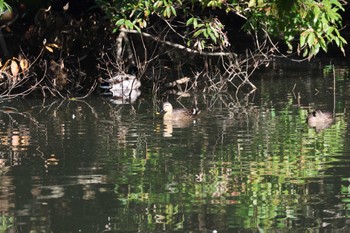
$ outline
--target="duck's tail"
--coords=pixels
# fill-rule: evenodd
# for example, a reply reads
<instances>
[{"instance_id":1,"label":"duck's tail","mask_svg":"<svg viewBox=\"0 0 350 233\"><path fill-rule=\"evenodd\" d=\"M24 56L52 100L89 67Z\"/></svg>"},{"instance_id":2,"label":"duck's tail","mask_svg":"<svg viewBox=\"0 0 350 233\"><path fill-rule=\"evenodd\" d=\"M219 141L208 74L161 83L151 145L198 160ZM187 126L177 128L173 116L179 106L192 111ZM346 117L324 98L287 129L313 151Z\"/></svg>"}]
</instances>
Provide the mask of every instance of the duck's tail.
<instances>
[{"instance_id":1,"label":"duck's tail","mask_svg":"<svg viewBox=\"0 0 350 233\"><path fill-rule=\"evenodd\" d=\"M192 115L197 116L201 111L197 108L193 108L192 111Z\"/></svg>"}]
</instances>

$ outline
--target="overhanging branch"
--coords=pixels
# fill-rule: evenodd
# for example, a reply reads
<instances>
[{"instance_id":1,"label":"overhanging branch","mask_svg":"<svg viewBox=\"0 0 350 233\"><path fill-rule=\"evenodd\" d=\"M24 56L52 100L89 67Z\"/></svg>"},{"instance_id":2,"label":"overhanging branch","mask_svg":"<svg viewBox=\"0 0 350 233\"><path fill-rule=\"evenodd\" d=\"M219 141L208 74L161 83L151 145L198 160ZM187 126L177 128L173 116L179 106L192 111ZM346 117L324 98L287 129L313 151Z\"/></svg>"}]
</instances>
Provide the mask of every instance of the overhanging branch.
<instances>
[{"instance_id":1,"label":"overhanging branch","mask_svg":"<svg viewBox=\"0 0 350 233\"><path fill-rule=\"evenodd\" d=\"M180 44L175 43L168 41L162 40L150 34L145 32L141 32L141 33L136 30L130 30L121 28L120 31L123 32L136 34L140 34L145 37L151 38L153 40L167 45L184 51L190 53L202 55L211 56L232 56L237 57L237 54L236 54L232 52L214 52L200 51L186 47Z\"/></svg>"}]
</instances>

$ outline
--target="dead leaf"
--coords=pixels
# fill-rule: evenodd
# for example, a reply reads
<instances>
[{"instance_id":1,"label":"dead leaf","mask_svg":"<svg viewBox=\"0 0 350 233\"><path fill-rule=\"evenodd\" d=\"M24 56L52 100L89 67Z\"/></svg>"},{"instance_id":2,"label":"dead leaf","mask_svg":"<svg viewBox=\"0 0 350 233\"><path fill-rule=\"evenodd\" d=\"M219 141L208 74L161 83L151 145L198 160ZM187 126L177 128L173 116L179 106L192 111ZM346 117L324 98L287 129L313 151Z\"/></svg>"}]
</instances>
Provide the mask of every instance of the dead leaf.
<instances>
[{"instance_id":1,"label":"dead leaf","mask_svg":"<svg viewBox=\"0 0 350 233\"><path fill-rule=\"evenodd\" d=\"M28 60L27 60L23 58L20 60L20 65L21 69L23 72L27 70L29 66L29 64Z\"/></svg>"},{"instance_id":2,"label":"dead leaf","mask_svg":"<svg viewBox=\"0 0 350 233\"><path fill-rule=\"evenodd\" d=\"M67 2L67 4L63 6L63 10L66 11L69 9L69 2Z\"/></svg>"},{"instance_id":3,"label":"dead leaf","mask_svg":"<svg viewBox=\"0 0 350 233\"><path fill-rule=\"evenodd\" d=\"M50 52L53 53L53 49L51 47L47 46L44 47Z\"/></svg>"},{"instance_id":4,"label":"dead leaf","mask_svg":"<svg viewBox=\"0 0 350 233\"><path fill-rule=\"evenodd\" d=\"M19 72L19 68L17 62L14 60L11 61L11 65L10 67L12 75L15 77L17 76Z\"/></svg>"},{"instance_id":5,"label":"dead leaf","mask_svg":"<svg viewBox=\"0 0 350 233\"><path fill-rule=\"evenodd\" d=\"M47 46L58 48L60 48L60 46L54 43L49 43L51 44L47 44Z\"/></svg>"}]
</instances>

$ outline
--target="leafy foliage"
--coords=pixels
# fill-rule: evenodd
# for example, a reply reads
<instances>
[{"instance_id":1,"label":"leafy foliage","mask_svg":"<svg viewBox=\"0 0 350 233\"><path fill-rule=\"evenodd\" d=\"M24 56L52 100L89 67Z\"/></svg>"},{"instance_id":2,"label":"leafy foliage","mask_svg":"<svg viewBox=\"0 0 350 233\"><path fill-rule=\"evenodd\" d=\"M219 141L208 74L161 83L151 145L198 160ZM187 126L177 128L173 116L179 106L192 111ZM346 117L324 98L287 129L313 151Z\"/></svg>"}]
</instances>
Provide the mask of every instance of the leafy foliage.
<instances>
[{"instance_id":1,"label":"leafy foliage","mask_svg":"<svg viewBox=\"0 0 350 233\"><path fill-rule=\"evenodd\" d=\"M4 0L0 0L0 15L7 10L12 9L10 7Z\"/></svg>"},{"instance_id":2,"label":"leafy foliage","mask_svg":"<svg viewBox=\"0 0 350 233\"><path fill-rule=\"evenodd\" d=\"M304 56L310 58L318 53L320 49L327 51L328 44L334 42L344 52L343 46L347 43L344 38L340 35L339 30L341 26L341 17L339 11L344 10L341 4L336 0L330 0L316 1L312 0L302 1L291 1L276 0L272 1L250 1L248 5L250 13L248 22L251 29L258 30L261 26L270 35L282 38L288 46L290 52L293 51L293 41L299 36L299 42L296 50Z\"/></svg>"},{"instance_id":3,"label":"leafy foliage","mask_svg":"<svg viewBox=\"0 0 350 233\"><path fill-rule=\"evenodd\" d=\"M248 1L236 0L151 0L139 1L129 0L125 1L111 0L98 0L98 2L105 10L110 17L116 21L116 30L121 27L129 29L135 29L140 32L148 29L155 23L150 19L153 17L164 20L170 28L183 38L186 44L200 50L207 48L218 48L222 49L229 46L229 42L224 27L226 26L221 23L223 17L229 17L230 14L235 14L240 16L246 20L245 31L256 32L263 31L266 35L271 36L275 39L282 39L288 46L289 52L296 51L306 57L310 58L317 54L321 49L327 52L328 45L333 42L344 52L343 46L347 43L344 38L340 35L339 29L341 26L341 17L338 11L343 11L344 9L338 0L323 0L319 1L313 0L296 0L292 1L276 0L252 0ZM179 26L186 27L186 30L181 30ZM226 16L222 14L225 12Z\"/></svg>"}]
</instances>

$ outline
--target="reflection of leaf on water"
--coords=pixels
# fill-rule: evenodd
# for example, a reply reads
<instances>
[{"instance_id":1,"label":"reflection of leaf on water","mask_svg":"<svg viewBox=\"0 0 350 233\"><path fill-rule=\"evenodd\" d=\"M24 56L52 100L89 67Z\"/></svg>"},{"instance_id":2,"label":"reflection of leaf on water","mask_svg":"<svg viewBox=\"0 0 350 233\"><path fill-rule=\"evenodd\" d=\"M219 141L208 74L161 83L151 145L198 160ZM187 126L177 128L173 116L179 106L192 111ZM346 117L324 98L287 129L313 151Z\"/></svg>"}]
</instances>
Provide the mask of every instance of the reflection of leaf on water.
<instances>
[{"instance_id":1,"label":"reflection of leaf on water","mask_svg":"<svg viewBox=\"0 0 350 233\"><path fill-rule=\"evenodd\" d=\"M38 165L51 165L62 159L66 152L65 148L70 146L74 149L77 151L86 149L82 147L71 146L74 142L68 139L71 137L84 139L86 124L90 124L95 126L87 128L91 135L101 135L95 131L103 131L97 125L102 123L104 119L109 119L118 120L119 113L114 116L106 114L105 108L103 111L96 109L102 106L91 103L80 100L69 101L65 100L56 100L52 101L48 100L39 101L33 100L29 102L25 100L6 102L0 107L0 113L2 116L0 121L3 127L0 130L1 145L5 155L1 158L12 160L15 158L7 151L16 152L16 159L20 161L24 155L28 158L28 151L30 151L30 157L35 157L43 159ZM50 155L53 153L59 155L54 162ZM115 108L108 109L115 114ZM94 147L94 142L89 144ZM82 154L78 151L77 155ZM55 137L49 136L50 135L55 135Z\"/></svg>"}]
</instances>

